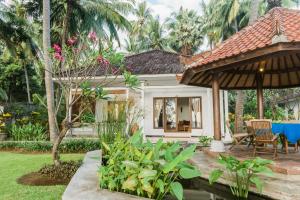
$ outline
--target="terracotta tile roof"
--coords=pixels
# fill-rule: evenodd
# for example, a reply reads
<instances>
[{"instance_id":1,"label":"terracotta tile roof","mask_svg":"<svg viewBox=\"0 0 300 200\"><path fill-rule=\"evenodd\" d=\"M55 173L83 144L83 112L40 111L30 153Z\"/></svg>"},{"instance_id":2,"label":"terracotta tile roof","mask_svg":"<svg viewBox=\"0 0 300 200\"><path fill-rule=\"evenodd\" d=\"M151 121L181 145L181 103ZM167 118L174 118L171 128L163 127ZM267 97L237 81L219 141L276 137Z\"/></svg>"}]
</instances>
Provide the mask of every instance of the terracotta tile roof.
<instances>
[{"instance_id":1,"label":"terracotta tile roof","mask_svg":"<svg viewBox=\"0 0 300 200\"><path fill-rule=\"evenodd\" d=\"M276 36L278 41L285 42L300 42L300 11L291 9L281 8L274 8L265 15L261 17L251 25L246 27L231 37L226 40L219 46L214 49L211 54L203 59L202 57L196 61L191 64L190 67L195 67L207 64L230 57L234 57L234 56L248 52L271 45L276 42ZM281 37L278 39L279 35Z\"/></svg>"}]
</instances>

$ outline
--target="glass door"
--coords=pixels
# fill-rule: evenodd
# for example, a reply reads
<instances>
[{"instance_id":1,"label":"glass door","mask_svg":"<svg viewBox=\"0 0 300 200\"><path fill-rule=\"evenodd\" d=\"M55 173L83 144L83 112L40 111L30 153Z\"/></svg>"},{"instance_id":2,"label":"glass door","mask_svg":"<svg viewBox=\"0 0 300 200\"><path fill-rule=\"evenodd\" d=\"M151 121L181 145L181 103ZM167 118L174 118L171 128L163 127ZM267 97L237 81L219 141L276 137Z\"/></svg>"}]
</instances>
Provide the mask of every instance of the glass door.
<instances>
[{"instance_id":1,"label":"glass door","mask_svg":"<svg viewBox=\"0 0 300 200\"><path fill-rule=\"evenodd\" d=\"M177 98L172 98L173 97L169 98L165 98L165 125L164 127L166 132L177 131Z\"/></svg>"}]
</instances>

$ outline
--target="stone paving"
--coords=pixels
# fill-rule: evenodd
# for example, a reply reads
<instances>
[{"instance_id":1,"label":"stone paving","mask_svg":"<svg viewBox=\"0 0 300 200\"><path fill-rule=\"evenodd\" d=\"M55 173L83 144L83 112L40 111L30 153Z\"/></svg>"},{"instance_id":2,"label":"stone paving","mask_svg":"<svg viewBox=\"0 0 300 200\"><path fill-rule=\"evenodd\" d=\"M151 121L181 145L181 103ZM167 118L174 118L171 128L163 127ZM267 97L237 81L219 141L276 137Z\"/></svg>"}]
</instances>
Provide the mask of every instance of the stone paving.
<instances>
[{"instance_id":1,"label":"stone paving","mask_svg":"<svg viewBox=\"0 0 300 200\"><path fill-rule=\"evenodd\" d=\"M278 173L279 168L283 171L287 169L292 169L294 170L300 168L300 153L291 153L287 155L285 154L280 154L278 159L274 162L272 170L275 171L273 177L261 176L265 183L264 185L263 194L264 195L271 198L281 200L296 200L300 199L300 175L295 175L291 173ZM202 173L202 177L208 179L209 173L214 169L222 167L217 162L217 158L218 154L209 152L206 148L205 150L196 152L196 155L189 161L196 165ZM238 147L231 151L227 151L226 154L231 154L238 157L240 160L252 157L252 149L247 149L243 147ZM228 186L228 181L221 178L218 183L227 184ZM250 191L254 192L258 192L255 187L251 187ZM267 156L261 156L261 157L271 159Z\"/></svg>"}]
</instances>

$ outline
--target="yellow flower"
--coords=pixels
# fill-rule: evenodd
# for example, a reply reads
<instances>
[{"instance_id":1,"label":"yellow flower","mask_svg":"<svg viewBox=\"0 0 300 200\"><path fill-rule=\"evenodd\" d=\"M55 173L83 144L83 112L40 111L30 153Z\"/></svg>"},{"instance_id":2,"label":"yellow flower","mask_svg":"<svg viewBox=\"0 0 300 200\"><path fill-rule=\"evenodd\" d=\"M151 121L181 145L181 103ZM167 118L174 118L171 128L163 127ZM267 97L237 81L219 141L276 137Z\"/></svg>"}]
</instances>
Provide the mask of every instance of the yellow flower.
<instances>
[{"instance_id":1,"label":"yellow flower","mask_svg":"<svg viewBox=\"0 0 300 200\"><path fill-rule=\"evenodd\" d=\"M13 115L9 113L5 113L4 112L3 117L11 117Z\"/></svg>"},{"instance_id":2,"label":"yellow flower","mask_svg":"<svg viewBox=\"0 0 300 200\"><path fill-rule=\"evenodd\" d=\"M1 123L0 126L1 127L5 127L5 123Z\"/></svg>"}]
</instances>

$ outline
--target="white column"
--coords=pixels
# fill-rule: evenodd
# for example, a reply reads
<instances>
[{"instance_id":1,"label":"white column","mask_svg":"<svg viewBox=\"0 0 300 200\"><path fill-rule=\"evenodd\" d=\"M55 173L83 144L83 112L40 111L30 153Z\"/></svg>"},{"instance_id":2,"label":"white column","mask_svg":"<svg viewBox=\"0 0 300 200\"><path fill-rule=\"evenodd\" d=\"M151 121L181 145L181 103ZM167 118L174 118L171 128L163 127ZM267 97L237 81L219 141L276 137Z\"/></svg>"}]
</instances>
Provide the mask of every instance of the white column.
<instances>
[{"instance_id":1,"label":"white column","mask_svg":"<svg viewBox=\"0 0 300 200\"><path fill-rule=\"evenodd\" d=\"M100 99L96 101L95 114L96 121L97 123L106 121L107 119L107 101L103 99Z\"/></svg>"},{"instance_id":2,"label":"white column","mask_svg":"<svg viewBox=\"0 0 300 200\"><path fill-rule=\"evenodd\" d=\"M223 91L224 93L224 104L225 110L224 108L225 112L224 114L225 116L225 122L229 120L229 111L228 96L228 91ZM225 134L224 143L230 143L232 142L232 138L231 137L228 129L226 125L225 126Z\"/></svg>"}]
</instances>

